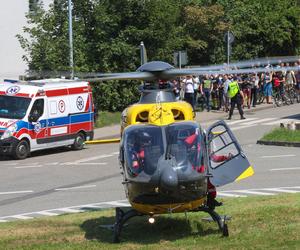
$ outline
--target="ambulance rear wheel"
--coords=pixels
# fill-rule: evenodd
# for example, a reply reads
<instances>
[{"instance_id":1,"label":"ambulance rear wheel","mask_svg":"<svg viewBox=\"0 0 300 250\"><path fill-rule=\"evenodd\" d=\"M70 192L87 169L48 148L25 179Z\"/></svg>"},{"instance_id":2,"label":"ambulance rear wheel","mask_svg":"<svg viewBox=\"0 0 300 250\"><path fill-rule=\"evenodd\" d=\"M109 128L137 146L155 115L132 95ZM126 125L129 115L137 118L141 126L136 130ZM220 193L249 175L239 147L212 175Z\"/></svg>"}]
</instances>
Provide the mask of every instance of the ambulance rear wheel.
<instances>
[{"instance_id":1,"label":"ambulance rear wheel","mask_svg":"<svg viewBox=\"0 0 300 250\"><path fill-rule=\"evenodd\" d=\"M30 151L29 143L25 140L21 140L16 146L15 150L14 151L13 158L19 160L24 159L29 155Z\"/></svg>"},{"instance_id":2,"label":"ambulance rear wheel","mask_svg":"<svg viewBox=\"0 0 300 250\"><path fill-rule=\"evenodd\" d=\"M80 133L77 134L74 140L74 142L72 146L70 147L74 150L79 150L83 149L84 146L85 138L84 134L80 132Z\"/></svg>"}]
</instances>

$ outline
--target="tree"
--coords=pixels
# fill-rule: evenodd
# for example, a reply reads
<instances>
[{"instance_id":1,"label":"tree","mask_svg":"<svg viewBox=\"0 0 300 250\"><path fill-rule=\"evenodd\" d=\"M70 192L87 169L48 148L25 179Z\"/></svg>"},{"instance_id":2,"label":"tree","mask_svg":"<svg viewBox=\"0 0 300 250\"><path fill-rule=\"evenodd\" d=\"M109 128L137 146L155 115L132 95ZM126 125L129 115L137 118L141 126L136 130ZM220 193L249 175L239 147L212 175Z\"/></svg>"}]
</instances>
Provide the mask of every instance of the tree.
<instances>
[{"instance_id":1,"label":"tree","mask_svg":"<svg viewBox=\"0 0 300 250\"><path fill-rule=\"evenodd\" d=\"M214 4L207 6L186 6L183 10L183 21L185 29L186 37L186 46L189 52L189 56L191 64L202 64L215 63L224 61L224 52L223 37L225 32L229 26L225 21L225 14L222 6L218 4Z\"/></svg>"},{"instance_id":2,"label":"tree","mask_svg":"<svg viewBox=\"0 0 300 250\"><path fill-rule=\"evenodd\" d=\"M300 8L299 3L291 0L127 0L73 0L74 58L75 72L116 72L133 71L140 65L139 52L139 45L142 40L146 45L149 59L166 61L172 64L173 51L187 49L189 57L189 63L194 65L224 62L226 57L225 43L223 39L225 32L229 29L233 32L236 38L233 47L233 59L239 60L259 57L281 55L294 55L300 52ZM28 64L30 70L53 71L70 71L69 64L69 56L67 0L55 0L47 12L42 9L41 4L37 5L36 12L27 14L28 24L24 29L26 36L18 36L21 44L26 53L23 58ZM138 99L138 82L114 82L94 84L94 88L96 104L100 110L120 110Z\"/></svg>"},{"instance_id":3,"label":"tree","mask_svg":"<svg viewBox=\"0 0 300 250\"><path fill-rule=\"evenodd\" d=\"M236 39L233 45L233 57L237 60L254 58L259 57L283 55L295 55L300 47L300 9L293 0L266 0L262 1L252 0L238 0L234 1L228 0L219 0L218 2L224 6L225 11L227 18L231 24L231 30L234 34Z\"/></svg>"}]
</instances>

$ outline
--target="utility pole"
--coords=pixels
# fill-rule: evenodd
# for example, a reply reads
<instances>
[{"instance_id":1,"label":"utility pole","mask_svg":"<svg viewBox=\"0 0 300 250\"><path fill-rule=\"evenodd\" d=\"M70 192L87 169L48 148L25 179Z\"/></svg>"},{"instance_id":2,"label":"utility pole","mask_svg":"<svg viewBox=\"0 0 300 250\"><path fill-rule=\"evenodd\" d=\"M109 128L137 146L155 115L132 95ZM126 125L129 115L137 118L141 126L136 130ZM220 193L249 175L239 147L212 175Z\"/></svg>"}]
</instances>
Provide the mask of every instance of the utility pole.
<instances>
[{"instance_id":1,"label":"utility pole","mask_svg":"<svg viewBox=\"0 0 300 250\"><path fill-rule=\"evenodd\" d=\"M228 30L225 34L224 37L224 42L228 43L227 44L227 65L229 65L230 61L231 49L231 47L232 49L231 44L234 42L235 38L233 34L233 33Z\"/></svg>"},{"instance_id":2,"label":"utility pole","mask_svg":"<svg viewBox=\"0 0 300 250\"><path fill-rule=\"evenodd\" d=\"M227 31L227 65L229 65L230 61L230 42L229 31Z\"/></svg>"},{"instance_id":3,"label":"utility pole","mask_svg":"<svg viewBox=\"0 0 300 250\"><path fill-rule=\"evenodd\" d=\"M178 51L178 59L179 69L183 68L182 67L182 60L181 51Z\"/></svg>"},{"instance_id":4,"label":"utility pole","mask_svg":"<svg viewBox=\"0 0 300 250\"><path fill-rule=\"evenodd\" d=\"M69 47L70 51L69 58L69 64L71 72L70 78L73 79L74 79L74 70L73 47L73 36L72 19L72 0L68 0L68 8L69 26Z\"/></svg>"}]
</instances>

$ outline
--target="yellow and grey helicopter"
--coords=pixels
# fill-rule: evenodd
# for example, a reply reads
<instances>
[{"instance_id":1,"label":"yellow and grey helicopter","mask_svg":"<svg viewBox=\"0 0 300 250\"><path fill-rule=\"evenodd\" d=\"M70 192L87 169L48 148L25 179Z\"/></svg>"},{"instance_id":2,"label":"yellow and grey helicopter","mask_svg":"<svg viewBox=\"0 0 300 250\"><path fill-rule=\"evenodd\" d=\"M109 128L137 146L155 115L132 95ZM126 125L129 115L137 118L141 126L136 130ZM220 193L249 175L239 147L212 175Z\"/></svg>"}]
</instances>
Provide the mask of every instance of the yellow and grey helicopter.
<instances>
[{"instance_id":1,"label":"yellow and grey helicopter","mask_svg":"<svg viewBox=\"0 0 300 250\"><path fill-rule=\"evenodd\" d=\"M116 208L116 221L114 225L114 242L119 242L121 231L125 222L136 216L149 216L149 222L154 222L154 216L159 214L202 211L208 213L217 224L223 236L228 236L228 230L225 218L220 216L215 210L215 205L221 205L210 196L208 187L219 187L248 177L254 174L253 169L234 135L224 121L217 122L204 131L194 119L195 115L192 106L184 101L176 101L172 87L168 84L161 88L160 82L188 75L197 75L221 73L228 74L234 74L248 72L263 72L272 70L260 66L279 62L278 58L243 62L238 64L224 65L187 69L176 69L168 63L157 61L147 63L138 68L136 72L126 73L111 73L99 75L89 81L122 80L132 79L145 81L141 91L141 97L139 102L128 107L122 112L121 137L119 158L126 195L132 208L125 212L120 208ZM259 62L260 67L253 70L252 66ZM295 58L287 58L288 62Z\"/></svg>"}]
</instances>

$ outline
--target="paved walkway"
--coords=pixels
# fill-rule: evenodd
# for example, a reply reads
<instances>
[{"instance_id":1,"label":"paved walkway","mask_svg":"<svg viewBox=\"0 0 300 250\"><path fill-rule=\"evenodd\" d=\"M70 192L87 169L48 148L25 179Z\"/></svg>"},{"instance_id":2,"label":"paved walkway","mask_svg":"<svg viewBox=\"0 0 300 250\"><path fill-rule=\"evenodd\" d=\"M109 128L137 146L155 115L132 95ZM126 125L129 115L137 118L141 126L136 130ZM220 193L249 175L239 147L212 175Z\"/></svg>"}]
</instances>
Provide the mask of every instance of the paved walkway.
<instances>
[{"instance_id":1,"label":"paved walkway","mask_svg":"<svg viewBox=\"0 0 300 250\"><path fill-rule=\"evenodd\" d=\"M101 128L98 128L94 130L95 136L94 134L94 139L101 139L116 138L120 137L120 124L116 124L116 125L109 126ZM224 120L228 117L228 113L226 113L222 111L214 111L208 112L204 111L202 112L197 112L196 117L196 121L200 123L204 123L205 122L224 119ZM255 107L248 110L247 108L244 109L245 115L245 117L247 113L270 108L274 108L274 106L269 104L260 104ZM235 108L234 115L235 116L239 116L238 112Z\"/></svg>"}]
</instances>

